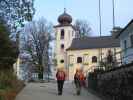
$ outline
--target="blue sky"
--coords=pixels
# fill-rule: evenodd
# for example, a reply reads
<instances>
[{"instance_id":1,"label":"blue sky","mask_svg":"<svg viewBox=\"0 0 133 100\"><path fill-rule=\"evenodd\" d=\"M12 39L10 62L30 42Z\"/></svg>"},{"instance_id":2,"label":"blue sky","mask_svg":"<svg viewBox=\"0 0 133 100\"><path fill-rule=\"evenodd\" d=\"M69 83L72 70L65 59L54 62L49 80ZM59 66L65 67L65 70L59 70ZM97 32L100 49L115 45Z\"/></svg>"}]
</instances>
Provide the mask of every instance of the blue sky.
<instances>
[{"instance_id":1,"label":"blue sky","mask_svg":"<svg viewBox=\"0 0 133 100\"><path fill-rule=\"evenodd\" d=\"M57 19L59 15L63 13L64 7L68 8L67 9L67 13L69 13L73 18L73 22L77 19L83 19L87 20L90 24L90 28L91 27L93 31L93 35L99 35L99 25L98 8L98 2L99 0L35 0L35 3L36 13L34 17L35 20L40 19L38 18L42 17L46 18L49 21L53 23L54 25L58 24ZM133 0L115 0L115 20L116 26L119 26L124 27L133 17ZM102 35L109 35L112 28L112 0L101 0L102 20ZM65 1L65 3L63 2Z\"/></svg>"}]
</instances>

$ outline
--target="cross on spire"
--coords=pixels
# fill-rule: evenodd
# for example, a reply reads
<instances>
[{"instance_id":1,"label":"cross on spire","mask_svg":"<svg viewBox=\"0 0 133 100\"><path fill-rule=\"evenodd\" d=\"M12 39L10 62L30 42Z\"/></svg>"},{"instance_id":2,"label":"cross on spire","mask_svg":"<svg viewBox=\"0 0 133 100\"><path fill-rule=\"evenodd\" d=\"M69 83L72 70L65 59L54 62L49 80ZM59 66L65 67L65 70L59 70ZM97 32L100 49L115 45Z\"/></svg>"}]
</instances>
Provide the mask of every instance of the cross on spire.
<instances>
[{"instance_id":1,"label":"cross on spire","mask_svg":"<svg viewBox=\"0 0 133 100\"><path fill-rule=\"evenodd\" d=\"M66 9L66 0L64 0L64 12L65 14L67 10Z\"/></svg>"},{"instance_id":2,"label":"cross on spire","mask_svg":"<svg viewBox=\"0 0 133 100\"><path fill-rule=\"evenodd\" d=\"M64 8L64 13L66 13L66 8Z\"/></svg>"}]
</instances>

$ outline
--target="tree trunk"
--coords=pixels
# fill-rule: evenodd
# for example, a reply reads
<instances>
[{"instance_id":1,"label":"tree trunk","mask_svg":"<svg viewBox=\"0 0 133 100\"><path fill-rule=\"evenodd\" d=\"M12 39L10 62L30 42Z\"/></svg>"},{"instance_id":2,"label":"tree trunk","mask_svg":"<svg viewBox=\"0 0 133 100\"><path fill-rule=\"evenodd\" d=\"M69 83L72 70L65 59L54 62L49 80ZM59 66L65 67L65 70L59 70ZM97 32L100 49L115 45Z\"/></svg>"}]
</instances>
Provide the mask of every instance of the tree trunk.
<instances>
[{"instance_id":1,"label":"tree trunk","mask_svg":"<svg viewBox=\"0 0 133 100\"><path fill-rule=\"evenodd\" d=\"M41 66L39 66L39 71L38 76L39 80L43 80L43 67Z\"/></svg>"}]
</instances>

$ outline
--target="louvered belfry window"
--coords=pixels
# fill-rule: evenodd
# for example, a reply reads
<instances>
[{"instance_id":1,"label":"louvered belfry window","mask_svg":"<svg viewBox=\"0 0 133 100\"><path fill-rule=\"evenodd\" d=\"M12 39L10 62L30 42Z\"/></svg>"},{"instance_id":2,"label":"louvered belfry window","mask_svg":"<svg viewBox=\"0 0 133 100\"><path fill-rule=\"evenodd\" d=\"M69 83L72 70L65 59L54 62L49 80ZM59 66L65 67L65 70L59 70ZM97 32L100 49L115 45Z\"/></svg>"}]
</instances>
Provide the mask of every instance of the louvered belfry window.
<instances>
[{"instance_id":1,"label":"louvered belfry window","mask_svg":"<svg viewBox=\"0 0 133 100\"><path fill-rule=\"evenodd\" d=\"M61 31L61 39L64 39L64 35L65 33L63 28Z\"/></svg>"}]
</instances>

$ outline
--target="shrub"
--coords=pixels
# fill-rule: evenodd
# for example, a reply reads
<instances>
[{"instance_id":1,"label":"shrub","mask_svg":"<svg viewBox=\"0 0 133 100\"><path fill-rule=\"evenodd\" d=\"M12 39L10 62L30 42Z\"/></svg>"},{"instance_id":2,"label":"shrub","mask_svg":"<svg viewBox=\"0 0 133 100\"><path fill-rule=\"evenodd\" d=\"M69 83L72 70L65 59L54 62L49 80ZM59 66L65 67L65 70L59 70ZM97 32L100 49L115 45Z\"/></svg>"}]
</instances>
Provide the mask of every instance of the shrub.
<instances>
[{"instance_id":1,"label":"shrub","mask_svg":"<svg viewBox=\"0 0 133 100\"><path fill-rule=\"evenodd\" d=\"M0 100L5 100L6 97L6 100L14 100L15 97L20 90L25 86L23 81L18 80L11 70L8 70L4 71L0 71Z\"/></svg>"},{"instance_id":2,"label":"shrub","mask_svg":"<svg viewBox=\"0 0 133 100\"><path fill-rule=\"evenodd\" d=\"M12 88L12 84L13 86L12 81L17 80L16 76L12 73L14 72L10 70L2 70L4 71L0 71L0 89L7 89Z\"/></svg>"}]
</instances>

